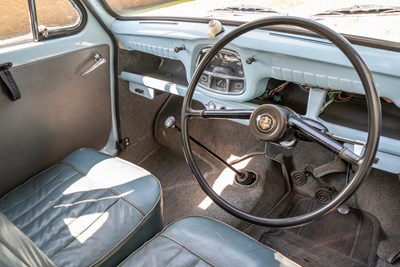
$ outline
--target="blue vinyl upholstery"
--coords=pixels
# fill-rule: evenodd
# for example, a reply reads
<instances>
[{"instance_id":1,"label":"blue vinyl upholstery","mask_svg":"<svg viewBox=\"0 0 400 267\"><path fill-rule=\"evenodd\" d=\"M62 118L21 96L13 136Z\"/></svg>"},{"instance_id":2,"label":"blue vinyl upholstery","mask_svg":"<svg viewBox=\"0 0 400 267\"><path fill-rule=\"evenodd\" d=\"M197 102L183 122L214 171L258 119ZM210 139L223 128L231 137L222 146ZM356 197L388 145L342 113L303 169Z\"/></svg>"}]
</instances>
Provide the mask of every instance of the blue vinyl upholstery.
<instances>
[{"instance_id":1,"label":"blue vinyl upholstery","mask_svg":"<svg viewBox=\"0 0 400 267\"><path fill-rule=\"evenodd\" d=\"M168 227L134 253L123 262L119 267L156 266L172 266L176 267L185 266L207 266L250 267L257 266L270 267L299 266L283 256L246 235L222 223L209 218L199 217L188 217L175 222Z\"/></svg>"},{"instance_id":2,"label":"blue vinyl upholstery","mask_svg":"<svg viewBox=\"0 0 400 267\"><path fill-rule=\"evenodd\" d=\"M103 265L114 266L120 262L133 251L158 232L162 227L162 201L161 188L158 180L145 170L121 159L112 157L89 149L82 149L73 153L57 164L34 177L24 184L0 199L0 211L24 234L55 264L59 266L82 266Z\"/></svg>"},{"instance_id":3,"label":"blue vinyl upholstery","mask_svg":"<svg viewBox=\"0 0 400 267\"><path fill-rule=\"evenodd\" d=\"M15 267L20 266L36 266L55 267L54 263L41 251L34 245L32 241L28 238L0 212L0 266L11 266Z\"/></svg>"}]
</instances>

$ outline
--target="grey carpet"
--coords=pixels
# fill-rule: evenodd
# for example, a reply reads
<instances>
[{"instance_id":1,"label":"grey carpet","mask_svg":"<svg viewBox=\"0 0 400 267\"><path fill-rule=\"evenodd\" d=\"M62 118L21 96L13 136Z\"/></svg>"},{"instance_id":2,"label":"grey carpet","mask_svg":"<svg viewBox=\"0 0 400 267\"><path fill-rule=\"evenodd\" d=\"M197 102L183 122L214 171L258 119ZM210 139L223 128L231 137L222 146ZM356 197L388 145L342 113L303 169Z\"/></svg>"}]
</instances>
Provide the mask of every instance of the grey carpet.
<instances>
[{"instance_id":1,"label":"grey carpet","mask_svg":"<svg viewBox=\"0 0 400 267\"><path fill-rule=\"evenodd\" d=\"M270 157L282 162L289 175L298 172L303 174L305 169L312 170L317 167L327 163L335 159L334 155L316 143L310 142L299 141L297 145L292 149L283 148L279 146L268 144L266 148L266 152ZM314 197L315 193L318 189L330 186L334 186L333 195L334 195L344 187L346 173L339 173L337 174L330 174L318 179L309 174L307 177L307 182L301 186L294 185L291 182L289 196L285 199L280 204L271 214L264 214L264 217L275 218L281 216L286 213L288 208L292 205L293 199L293 192L310 197L310 198ZM254 225L250 225L245 228L245 232L256 239L259 239L270 228ZM352 201L347 202L352 204Z\"/></svg>"},{"instance_id":2,"label":"grey carpet","mask_svg":"<svg viewBox=\"0 0 400 267\"><path fill-rule=\"evenodd\" d=\"M379 235L379 223L374 216L356 209L350 209L349 213L344 215L336 211L313 223L300 227L291 229L268 232L263 235L260 241L268 246L273 248L299 263L308 266L374 266L376 262L376 253ZM312 198L306 197L296 197L295 203L289 212L287 216L297 216L313 210L322 205Z\"/></svg>"},{"instance_id":3,"label":"grey carpet","mask_svg":"<svg viewBox=\"0 0 400 267\"><path fill-rule=\"evenodd\" d=\"M177 219L191 214L205 197L205 194L199 189L196 181L193 177L182 155L176 154L163 147L160 147L138 164L148 170L159 179L162 185L164 205L164 224L168 224Z\"/></svg>"},{"instance_id":4,"label":"grey carpet","mask_svg":"<svg viewBox=\"0 0 400 267\"><path fill-rule=\"evenodd\" d=\"M373 169L369 175L356 193L356 199L358 207L374 215L380 221L382 233L381 236L381 242L378 248L378 256L384 261L393 263L398 267L400 263L399 257L395 258L394 259L393 254L400 254L400 182L397 175Z\"/></svg>"},{"instance_id":5,"label":"grey carpet","mask_svg":"<svg viewBox=\"0 0 400 267\"><path fill-rule=\"evenodd\" d=\"M225 212L214 203L208 206L198 206L207 198L203 192L189 169L183 156L173 152L167 148L160 146L160 147L138 164L153 173L160 181L163 189L164 207L164 223L167 224L179 218L190 215L199 215L212 217L236 227L240 224L241 221ZM229 171L224 176L229 182L223 189L220 195L231 204L240 209L247 212L252 212L255 206L263 213L271 209L280 198L284 190L284 185L279 173L280 169L275 166L276 165L263 156L255 156L251 160L246 168L254 171L258 173L258 180L254 185L247 187L236 184L233 180L233 173ZM203 155L202 159L198 161L199 168L202 170L206 179L210 185L214 185L217 179L221 182L225 178L219 178L222 171L227 172L226 168L205 155Z\"/></svg>"}]
</instances>

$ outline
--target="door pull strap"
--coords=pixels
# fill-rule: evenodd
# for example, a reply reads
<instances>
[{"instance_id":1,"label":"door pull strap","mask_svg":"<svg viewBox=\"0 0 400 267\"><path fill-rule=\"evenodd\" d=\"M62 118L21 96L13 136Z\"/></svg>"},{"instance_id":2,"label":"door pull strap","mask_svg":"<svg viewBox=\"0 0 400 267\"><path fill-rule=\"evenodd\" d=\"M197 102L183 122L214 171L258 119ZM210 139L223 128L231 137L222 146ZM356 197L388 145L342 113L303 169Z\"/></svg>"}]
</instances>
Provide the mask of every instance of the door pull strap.
<instances>
[{"instance_id":1,"label":"door pull strap","mask_svg":"<svg viewBox=\"0 0 400 267\"><path fill-rule=\"evenodd\" d=\"M8 63L0 64L0 87L1 87L3 91L11 101L15 101L21 98L21 94L19 89L10 71L11 66L12 68L12 63L10 62L6 62Z\"/></svg>"}]
</instances>

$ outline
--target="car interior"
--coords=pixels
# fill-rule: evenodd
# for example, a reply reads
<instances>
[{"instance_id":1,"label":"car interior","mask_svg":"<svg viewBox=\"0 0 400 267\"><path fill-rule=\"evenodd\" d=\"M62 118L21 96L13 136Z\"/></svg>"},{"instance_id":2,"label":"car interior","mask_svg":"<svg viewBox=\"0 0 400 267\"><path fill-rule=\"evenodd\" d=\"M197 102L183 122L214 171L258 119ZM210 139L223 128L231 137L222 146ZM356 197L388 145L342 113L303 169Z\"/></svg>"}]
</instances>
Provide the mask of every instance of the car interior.
<instances>
[{"instance_id":1,"label":"car interior","mask_svg":"<svg viewBox=\"0 0 400 267\"><path fill-rule=\"evenodd\" d=\"M224 17L186 18L183 13L171 16L132 16L119 12L123 1L103 0L58 0L51 4L42 0L19 0L6 2L0 11L0 62L0 266L322 266L400 266L400 101L399 42L342 34L318 20L251 8L244 10L262 14L246 22L232 21ZM158 1L164 8L170 2L184 2L188 5L196 1ZM392 9L379 10L389 16L397 12ZM155 1L140 1L144 7Z\"/></svg>"}]
</instances>

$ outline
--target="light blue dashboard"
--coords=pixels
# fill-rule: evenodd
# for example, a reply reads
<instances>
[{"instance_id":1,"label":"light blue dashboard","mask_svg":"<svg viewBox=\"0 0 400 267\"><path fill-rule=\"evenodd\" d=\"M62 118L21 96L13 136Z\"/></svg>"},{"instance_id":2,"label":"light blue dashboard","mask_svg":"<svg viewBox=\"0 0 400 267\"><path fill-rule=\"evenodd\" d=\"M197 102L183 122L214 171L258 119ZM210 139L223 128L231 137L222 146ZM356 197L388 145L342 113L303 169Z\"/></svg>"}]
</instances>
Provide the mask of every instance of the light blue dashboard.
<instances>
[{"instance_id":1,"label":"light blue dashboard","mask_svg":"<svg viewBox=\"0 0 400 267\"><path fill-rule=\"evenodd\" d=\"M347 59L339 50L328 41L313 37L263 30L257 30L246 34L236 39L226 47L238 53L244 62L245 58L253 57L257 60L251 64L242 63L245 76L245 91L241 94L223 94L205 89L198 86L194 98L202 103L208 108L212 102L213 107L236 108L254 108L258 105L248 102L264 93L268 80L272 78L310 86L306 116L320 121L328 128L331 133L353 140L366 142L368 136L365 132L322 120L319 115L327 93L326 89L343 91L351 93L364 94L362 86L356 73ZM206 38L209 31L207 23L151 21L113 21L111 29L117 38L121 48L131 51L135 50L151 54L167 59L178 60L184 65L187 82L191 79L200 52L203 48L211 46L226 33L232 30L234 26L225 26L225 32L211 41ZM389 99L400 108L400 53L362 46L355 46L373 74L379 96ZM161 77L126 72L122 72L119 77L129 82L131 88L140 88L143 96L151 98L155 90L160 90L183 96L186 92L187 83L175 83ZM380 142L375 167L393 173L400 173L400 140L382 136ZM183 46L184 50L175 53L174 48ZM349 148L354 146L348 143Z\"/></svg>"}]
</instances>

